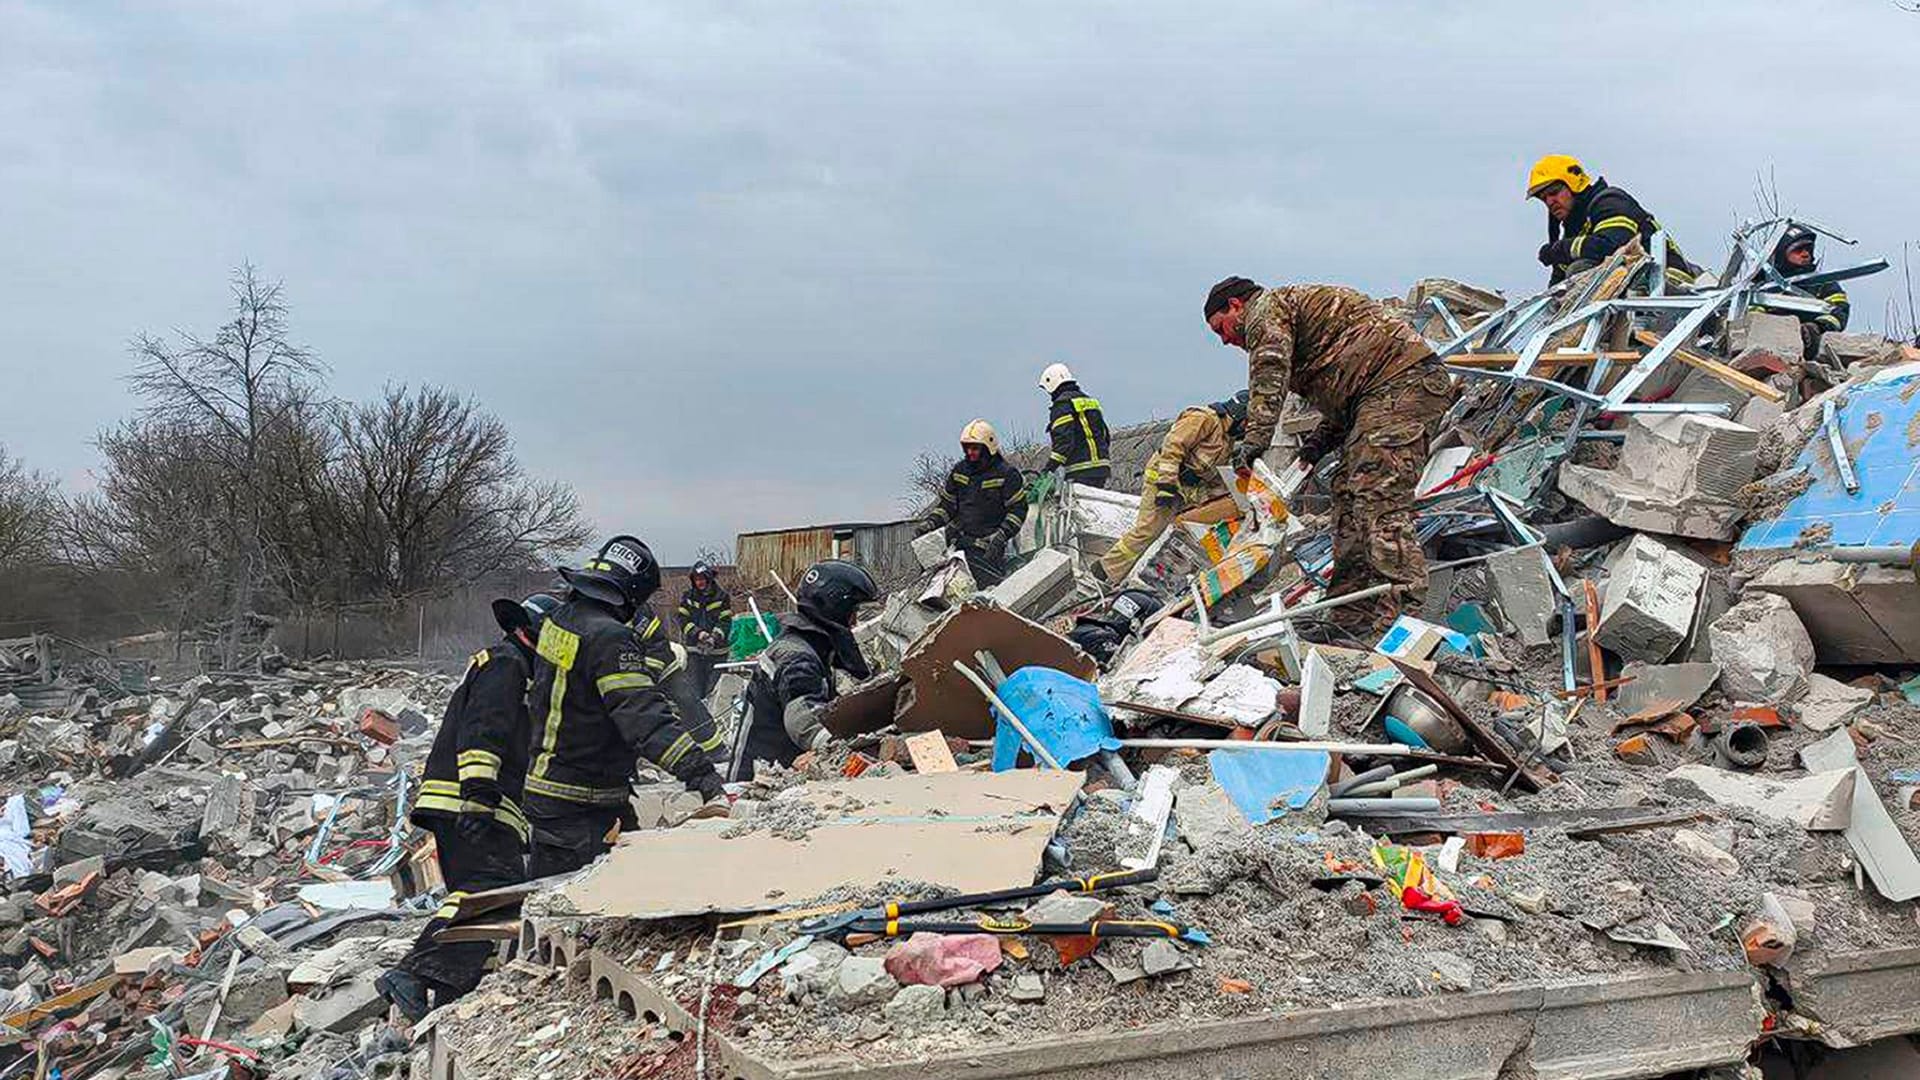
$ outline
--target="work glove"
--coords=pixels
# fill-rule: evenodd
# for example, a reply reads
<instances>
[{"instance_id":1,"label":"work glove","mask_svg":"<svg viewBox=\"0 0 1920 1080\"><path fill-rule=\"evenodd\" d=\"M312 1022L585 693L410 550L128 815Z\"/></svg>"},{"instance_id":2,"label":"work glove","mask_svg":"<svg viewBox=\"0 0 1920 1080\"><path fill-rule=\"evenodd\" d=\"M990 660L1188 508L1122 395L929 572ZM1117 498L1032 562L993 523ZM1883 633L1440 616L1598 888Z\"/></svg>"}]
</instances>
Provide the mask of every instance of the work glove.
<instances>
[{"instance_id":1,"label":"work glove","mask_svg":"<svg viewBox=\"0 0 1920 1080\"><path fill-rule=\"evenodd\" d=\"M1551 267L1572 262L1571 241L1567 237L1544 243L1538 251L1538 260L1542 265Z\"/></svg>"},{"instance_id":2,"label":"work glove","mask_svg":"<svg viewBox=\"0 0 1920 1080\"><path fill-rule=\"evenodd\" d=\"M1206 476L1197 470L1183 464L1178 471L1179 479L1182 484L1192 487L1204 487L1215 478Z\"/></svg>"},{"instance_id":3,"label":"work glove","mask_svg":"<svg viewBox=\"0 0 1920 1080\"><path fill-rule=\"evenodd\" d=\"M717 797L709 799L698 809L688 815L688 820L730 817L732 800L724 794Z\"/></svg>"},{"instance_id":4,"label":"work glove","mask_svg":"<svg viewBox=\"0 0 1920 1080\"><path fill-rule=\"evenodd\" d=\"M1253 464L1264 452L1266 448L1243 441L1234 448L1231 460L1235 471L1250 470Z\"/></svg>"},{"instance_id":5,"label":"work glove","mask_svg":"<svg viewBox=\"0 0 1920 1080\"><path fill-rule=\"evenodd\" d=\"M1179 492L1176 488L1164 486L1157 486L1153 498L1156 506L1166 509L1171 509L1177 507L1181 500Z\"/></svg>"},{"instance_id":6,"label":"work glove","mask_svg":"<svg viewBox=\"0 0 1920 1080\"><path fill-rule=\"evenodd\" d=\"M697 771L690 776L682 778L688 789L699 793L705 802L711 804L715 799L725 801L725 790L719 773L709 765L702 761Z\"/></svg>"},{"instance_id":7,"label":"work glove","mask_svg":"<svg viewBox=\"0 0 1920 1080\"><path fill-rule=\"evenodd\" d=\"M1310 431L1302 440L1296 458L1310 467L1315 466L1339 441L1337 433L1329 425L1323 424Z\"/></svg>"}]
</instances>

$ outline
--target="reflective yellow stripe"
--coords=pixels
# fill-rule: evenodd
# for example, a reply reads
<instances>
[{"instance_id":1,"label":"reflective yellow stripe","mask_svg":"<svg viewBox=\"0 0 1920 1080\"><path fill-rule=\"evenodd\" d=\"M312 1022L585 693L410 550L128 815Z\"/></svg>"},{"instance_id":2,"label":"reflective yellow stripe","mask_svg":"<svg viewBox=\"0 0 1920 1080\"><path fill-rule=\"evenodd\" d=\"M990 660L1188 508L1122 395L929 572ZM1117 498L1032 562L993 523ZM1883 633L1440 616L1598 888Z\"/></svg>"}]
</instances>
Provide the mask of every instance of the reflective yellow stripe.
<instances>
[{"instance_id":1,"label":"reflective yellow stripe","mask_svg":"<svg viewBox=\"0 0 1920 1080\"><path fill-rule=\"evenodd\" d=\"M1573 239L1569 249L1571 257L1576 260L1579 258L1585 235Z\"/></svg>"},{"instance_id":2,"label":"reflective yellow stripe","mask_svg":"<svg viewBox=\"0 0 1920 1080\"><path fill-rule=\"evenodd\" d=\"M415 803L416 808L450 814L489 814L497 821L514 830L524 842L529 834L529 825L520 807L511 799L503 798L498 806L490 808L483 803L461 799L458 792L458 786L450 781L425 781L421 786L421 792Z\"/></svg>"},{"instance_id":3,"label":"reflective yellow stripe","mask_svg":"<svg viewBox=\"0 0 1920 1080\"><path fill-rule=\"evenodd\" d=\"M682 733L669 747L659 760L662 767L671 770L695 745L693 738L690 733Z\"/></svg>"},{"instance_id":4,"label":"reflective yellow stripe","mask_svg":"<svg viewBox=\"0 0 1920 1080\"><path fill-rule=\"evenodd\" d=\"M628 672L611 674L599 677L595 682L596 690L603 696L612 691L630 689L644 689L651 688L656 684L651 676L641 672Z\"/></svg>"},{"instance_id":5,"label":"reflective yellow stripe","mask_svg":"<svg viewBox=\"0 0 1920 1080\"><path fill-rule=\"evenodd\" d=\"M1070 423L1073 419L1073 415L1063 415L1051 423L1050 427L1058 427Z\"/></svg>"},{"instance_id":6,"label":"reflective yellow stripe","mask_svg":"<svg viewBox=\"0 0 1920 1080\"><path fill-rule=\"evenodd\" d=\"M652 637L659 632L661 624L657 616L653 616L650 620L648 624L641 632L641 637L644 639Z\"/></svg>"},{"instance_id":7,"label":"reflective yellow stripe","mask_svg":"<svg viewBox=\"0 0 1920 1080\"><path fill-rule=\"evenodd\" d=\"M697 744L701 749L710 753L716 751L726 744L725 735L716 727L714 733L710 738Z\"/></svg>"},{"instance_id":8,"label":"reflective yellow stripe","mask_svg":"<svg viewBox=\"0 0 1920 1080\"><path fill-rule=\"evenodd\" d=\"M962 473L954 472L950 478L952 481L962 485L971 485L971 478Z\"/></svg>"},{"instance_id":9,"label":"reflective yellow stripe","mask_svg":"<svg viewBox=\"0 0 1920 1080\"><path fill-rule=\"evenodd\" d=\"M1109 462L1103 459L1095 459L1090 461L1069 466L1066 471L1069 475L1080 472L1091 471L1097 469L1105 469L1109 467Z\"/></svg>"},{"instance_id":10,"label":"reflective yellow stripe","mask_svg":"<svg viewBox=\"0 0 1920 1080\"><path fill-rule=\"evenodd\" d=\"M991 488L1004 486L1006 477L997 477L995 478L986 480L980 485L984 488Z\"/></svg>"},{"instance_id":11,"label":"reflective yellow stripe","mask_svg":"<svg viewBox=\"0 0 1920 1080\"><path fill-rule=\"evenodd\" d=\"M541 752L533 763L528 782L531 786L532 777L545 775L553 757L563 714L562 705L569 671L563 667L556 670L544 727Z\"/></svg>"},{"instance_id":12,"label":"reflective yellow stripe","mask_svg":"<svg viewBox=\"0 0 1920 1080\"><path fill-rule=\"evenodd\" d=\"M1821 298L1826 302L1830 304L1846 303L1848 299L1847 295L1843 292L1838 292Z\"/></svg>"},{"instance_id":13,"label":"reflective yellow stripe","mask_svg":"<svg viewBox=\"0 0 1920 1080\"><path fill-rule=\"evenodd\" d=\"M457 757L458 770L461 779L498 779L502 763L500 756L490 751L476 749L462 752Z\"/></svg>"},{"instance_id":14,"label":"reflective yellow stripe","mask_svg":"<svg viewBox=\"0 0 1920 1080\"><path fill-rule=\"evenodd\" d=\"M529 776L526 782L525 789L528 794L536 794L565 801L595 805L619 805L625 802L628 788L593 788L563 783L541 777Z\"/></svg>"},{"instance_id":15,"label":"reflective yellow stripe","mask_svg":"<svg viewBox=\"0 0 1920 1080\"><path fill-rule=\"evenodd\" d=\"M486 650L482 650L470 656L469 670L481 668L485 666L490 660L490 655Z\"/></svg>"},{"instance_id":16,"label":"reflective yellow stripe","mask_svg":"<svg viewBox=\"0 0 1920 1080\"><path fill-rule=\"evenodd\" d=\"M1622 215L1606 219L1593 226L1591 231L1595 232L1612 228L1625 228L1637 232L1639 225L1630 217Z\"/></svg>"}]
</instances>

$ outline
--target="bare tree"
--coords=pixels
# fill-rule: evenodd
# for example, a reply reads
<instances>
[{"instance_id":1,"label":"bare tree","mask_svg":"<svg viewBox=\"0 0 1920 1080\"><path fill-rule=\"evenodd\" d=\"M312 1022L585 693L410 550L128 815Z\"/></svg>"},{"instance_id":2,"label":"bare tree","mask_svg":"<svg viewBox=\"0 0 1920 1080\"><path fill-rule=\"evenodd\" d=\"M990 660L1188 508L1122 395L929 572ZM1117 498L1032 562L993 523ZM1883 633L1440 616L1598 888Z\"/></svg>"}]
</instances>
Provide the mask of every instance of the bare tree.
<instances>
[{"instance_id":1,"label":"bare tree","mask_svg":"<svg viewBox=\"0 0 1920 1080\"><path fill-rule=\"evenodd\" d=\"M704 544L695 548L695 562L704 562L715 567L732 565L734 557L732 544L727 542L713 544Z\"/></svg>"},{"instance_id":2,"label":"bare tree","mask_svg":"<svg viewBox=\"0 0 1920 1080\"><path fill-rule=\"evenodd\" d=\"M232 628L226 649L229 664L237 654L240 629L261 583L277 575L281 569L271 564L267 519L278 495L269 484L271 445L303 418L314 381L324 370L318 359L290 339L281 283L265 281L249 263L236 271L231 282L234 316L207 339L180 329L167 339L143 333L132 343L137 362L129 382L145 402L139 414L171 439L187 438L215 482L226 486L220 497L230 511L213 540Z\"/></svg>"},{"instance_id":3,"label":"bare tree","mask_svg":"<svg viewBox=\"0 0 1920 1080\"><path fill-rule=\"evenodd\" d=\"M362 593L404 597L481 580L498 572L528 567L583 544L589 535L573 492L561 483L531 481L522 474L505 425L470 401L444 388L389 386L377 402L340 409L335 417L341 452L333 472L349 563Z\"/></svg>"},{"instance_id":4,"label":"bare tree","mask_svg":"<svg viewBox=\"0 0 1920 1080\"><path fill-rule=\"evenodd\" d=\"M57 485L50 479L38 473L28 471L21 460L10 457L0 445L0 568L42 563L51 553L60 507Z\"/></svg>"}]
</instances>

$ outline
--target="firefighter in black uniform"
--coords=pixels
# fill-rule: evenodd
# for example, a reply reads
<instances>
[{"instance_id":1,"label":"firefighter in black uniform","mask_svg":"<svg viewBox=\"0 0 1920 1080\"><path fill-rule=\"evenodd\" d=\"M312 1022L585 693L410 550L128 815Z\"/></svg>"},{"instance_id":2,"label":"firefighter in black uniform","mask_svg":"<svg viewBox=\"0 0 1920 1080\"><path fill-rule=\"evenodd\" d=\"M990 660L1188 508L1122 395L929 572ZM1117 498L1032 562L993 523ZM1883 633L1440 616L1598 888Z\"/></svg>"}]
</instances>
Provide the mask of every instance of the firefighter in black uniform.
<instances>
[{"instance_id":1,"label":"firefighter in black uniform","mask_svg":"<svg viewBox=\"0 0 1920 1080\"><path fill-rule=\"evenodd\" d=\"M375 981L380 993L413 1022L422 1019L432 1004L444 1004L474 990L494 949L489 942L436 943L433 936L451 920L465 894L516 884L526 879L522 852L530 830L518 802L528 763L528 721L526 695L540 625L561 601L544 593L519 601L496 599L492 609L507 638L472 655L464 678L452 696L428 756L411 820L434 835L439 869L450 892L402 961Z\"/></svg>"},{"instance_id":2,"label":"firefighter in black uniform","mask_svg":"<svg viewBox=\"0 0 1920 1080\"><path fill-rule=\"evenodd\" d=\"M559 571L570 587L565 601L541 628L529 705L532 735L524 804L531 826L530 875L536 879L580 868L608 850L619 828L636 824L628 798L637 754L656 764L707 799L709 806L725 806L720 776L697 736L673 709L661 683L674 659L669 641L645 602L660 586L659 566L645 543L624 534L610 539L584 567Z\"/></svg>"},{"instance_id":3,"label":"firefighter in black uniform","mask_svg":"<svg viewBox=\"0 0 1920 1080\"><path fill-rule=\"evenodd\" d=\"M728 742L713 719L690 662L688 650L681 643L670 643L672 658L660 683L673 708L689 732L693 734L697 746L718 761ZM643 613L637 621L644 622L649 616Z\"/></svg>"},{"instance_id":4,"label":"firefighter in black uniform","mask_svg":"<svg viewBox=\"0 0 1920 1080\"><path fill-rule=\"evenodd\" d=\"M1803 359L1810 359L1816 354L1821 335L1826 332L1838 332L1844 330L1850 318L1850 301L1844 290L1835 282L1801 290L1829 304L1832 311L1825 314L1799 314L1803 344ZM1791 282L1794 277L1815 273L1818 269L1815 232L1803 226L1794 223L1784 232L1771 257L1774 269Z\"/></svg>"},{"instance_id":5,"label":"firefighter in black uniform","mask_svg":"<svg viewBox=\"0 0 1920 1080\"><path fill-rule=\"evenodd\" d=\"M1110 475L1110 435L1099 401L1085 394L1068 367L1060 362L1047 366L1040 376L1039 386L1051 396L1048 426L1052 449L1050 460L1052 468L1061 470L1069 482L1104 488Z\"/></svg>"},{"instance_id":6,"label":"firefighter in black uniform","mask_svg":"<svg viewBox=\"0 0 1920 1080\"><path fill-rule=\"evenodd\" d=\"M920 535L945 526L950 547L962 551L977 585L983 588L999 583L1005 576L1006 546L1025 520L1027 506L1022 472L1003 457L997 433L985 419L975 419L963 429L960 439L964 457L951 470L939 500L919 528Z\"/></svg>"},{"instance_id":7,"label":"firefighter in black uniform","mask_svg":"<svg viewBox=\"0 0 1920 1080\"><path fill-rule=\"evenodd\" d=\"M820 749L830 739L819 716L836 695L832 669L837 666L859 681L871 673L851 633L859 606L879 599L879 590L866 570L848 561L829 559L815 564L803 575L796 594L798 613L783 617L780 633L761 655L747 688L748 710L735 736L729 775L736 780L752 779L756 761L770 761L790 766L801 753Z\"/></svg>"},{"instance_id":8,"label":"firefighter in black uniform","mask_svg":"<svg viewBox=\"0 0 1920 1080\"><path fill-rule=\"evenodd\" d=\"M1625 190L1608 184L1604 177L1593 178L1576 158L1558 154L1543 157L1530 169L1526 197L1540 199L1548 209L1548 240L1538 251L1539 262L1551 270L1550 281L1554 283L1595 266L1637 236L1651 255L1653 234L1661 229L1660 223ZM1669 285L1679 287L1690 286L1701 270L1687 260L1669 233L1666 240L1666 272Z\"/></svg>"},{"instance_id":9,"label":"firefighter in black uniform","mask_svg":"<svg viewBox=\"0 0 1920 1080\"><path fill-rule=\"evenodd\" d=\"M732 615L730 596L717 585L717 578L710 566L703 561L695 564L689 576L690 587L683 593L675 612L688 654L688 669L702 699L712 691L716 679L715 665L728 655L728 634Z\"/></svg>"}]
</instances>

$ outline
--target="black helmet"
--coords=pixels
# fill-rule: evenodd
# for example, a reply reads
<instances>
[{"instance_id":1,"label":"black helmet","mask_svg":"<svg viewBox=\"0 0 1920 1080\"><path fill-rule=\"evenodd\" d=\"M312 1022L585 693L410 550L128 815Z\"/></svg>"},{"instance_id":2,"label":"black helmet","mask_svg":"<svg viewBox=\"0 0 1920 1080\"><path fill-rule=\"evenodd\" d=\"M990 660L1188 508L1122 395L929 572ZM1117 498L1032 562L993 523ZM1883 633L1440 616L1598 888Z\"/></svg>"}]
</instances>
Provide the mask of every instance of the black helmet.
<instances>
[{"instance_id":1,"label":"black helmet","mask_svg":"<svg viewBox=\"0 0 1920 1080\"><path fill-rule=\"evenodd\" d=\"M1213 403L1211 407L1215 412L1228 420L1230 432L1237 432L1245 426L1250 394L1248 390L1242 390L1229 399Z\"/></svg>"},{"instance_id":2,"label":"black helmet","mask_svg":"<svg viewBox=\"0 0 1920 1080\"><path fill-rule=\"evenodd\" d=\"M560 575L575 592L618 608L639 607L659 588L661 581L659 565L647 545L632 535L618 535L607 541L592 560L579 569L559 568Z\"/></svg>"},{"instance_id":3,"label":"black helmet","mask_svg":"<svg viewBox=\"0 0 1920 1080\"><path fill-rule=\"evenodd\" d=\"M689 572L689 580L704 576L711 583L715 581L716 577L712 568L708 563L703 560L695 563Z\"/></svg>"},{"instance_id":4,"label":"black helmet","mask_svg":"<svg viewBox=\"0 0 1920 1080\"><path fill-rule=\"evenodd\" d=\"M801 578L796 595L798 608L815 618L836 627L845 627L849 625L857 608L862 604L876 601L880 594L876 584L868 572L857 564L837 559L827 559L814 564Z\"/></svg>"},{"instance_id":5,"label":"black helmet","mask_svg":"<svg viewBox=\"0 0 1920 1080\"><path fill-rule=\"evenodd\" d=\"M1125 619L1136 631L1143 622L1157 612L1163 604L1161 600L1155 593L1142 589L1125 589L1116 595L1109 605L1113 613Z\"/></svg>"},{"instance_id":6,"label":"black helmet","mask_svg":"<svg viewBox=\"0 0 1920 1080\"><path fill-rule=\"evenodd\" d=\"M505 598L496 599L492 603L492 610L497 622L509 636L522 629L528 631L530 637L537 637L544 620L562 604L559 599L547 593L535 593L518 602Z\"/></svg>"},{"instance_id":7,"label":"black helmet","mask_svg":"<svg viewBox=\"0 0 1920 1080\"><path fill-rule=\"evenodd\" d=\"M1796 248L1805 247L1812 250L1818 237L1812 230L1796 223L1790 224L1775 247L1772 260L1776 269L1788 274L1805 273L1810 271L1817 263L1810 263L1808 267L1793 267L1785 261L1788 253Z\"/></svg>"}]
</instances>

